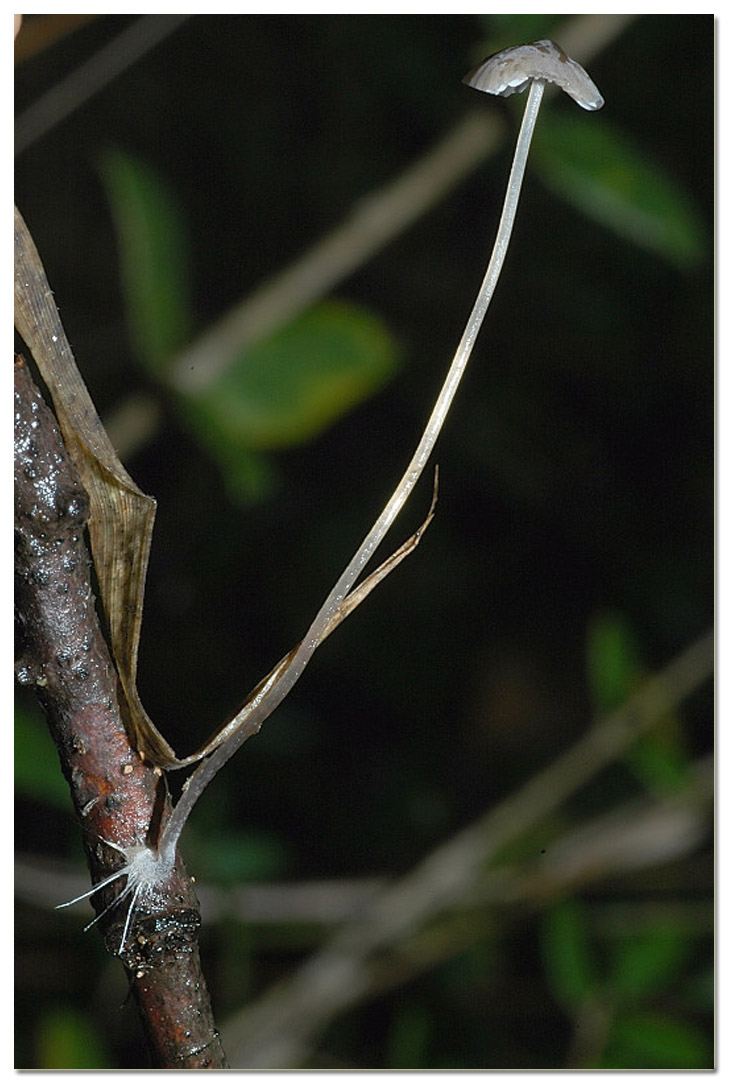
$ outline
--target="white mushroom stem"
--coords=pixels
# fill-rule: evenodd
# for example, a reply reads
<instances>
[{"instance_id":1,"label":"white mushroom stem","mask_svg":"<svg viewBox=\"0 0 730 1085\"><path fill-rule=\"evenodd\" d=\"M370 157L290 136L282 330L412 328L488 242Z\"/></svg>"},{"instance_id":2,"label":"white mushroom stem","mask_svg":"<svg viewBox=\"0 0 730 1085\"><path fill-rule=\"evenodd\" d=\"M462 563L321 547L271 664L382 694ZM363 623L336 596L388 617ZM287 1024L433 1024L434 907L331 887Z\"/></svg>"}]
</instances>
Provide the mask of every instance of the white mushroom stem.
<instances>
[{"instance_id":1,"label":"white mushroom stem","mask_svg":"<svg viewBox=\"0 0 730 1085\"><path fill-rule=\"evenodd\" d=\"M422 473L438 437L469 359L502 269L514 223L529 150L544 90L544 81L535 78L531 83L510 174L502 213L490 261L476 300L442 387L420 441L404 474L378 518L325 600L296 652L283 672L276 670L242 713L240 726L192 774L160 838L159 853L164 865L173 864L178 840L188 816L206 786L246 739L259 730L262 724L287 695L298 679L321 641L330 622L385 536Z\"/></svg>"}]
</instances>

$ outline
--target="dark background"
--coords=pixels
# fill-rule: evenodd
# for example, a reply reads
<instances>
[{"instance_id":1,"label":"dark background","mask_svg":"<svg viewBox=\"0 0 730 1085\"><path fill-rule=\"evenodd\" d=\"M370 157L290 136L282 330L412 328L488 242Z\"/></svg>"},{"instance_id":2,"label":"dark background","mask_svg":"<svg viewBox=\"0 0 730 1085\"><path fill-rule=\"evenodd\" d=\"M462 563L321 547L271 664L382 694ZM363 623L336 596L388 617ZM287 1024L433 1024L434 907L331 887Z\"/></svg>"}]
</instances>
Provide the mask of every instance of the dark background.
<instances>
[{"instance_id":1,"label":"dark background","mask_svg":"<svg viewBox=\"0 0 730 1085\"><path fill-rule=\"evenodd\" d=\"M713 20L707 16L641 16L588 67L607 101L603 112L692 196L707 227L707 257L691 270L680 270L575 212L528 174L512 249L471 366L436 451L442 478L437 516L421 547L322 648L291 697L213 784L192 817L183 848L200 879L306 879L404 872L431 849L524 781L583 732L594 710L586 680L586 635L597 614L617 612L632 630L646 669L659 668L710 625L713 614ZM39 248L77 359L102 418L147 381L128 341L114 233L97 166L100 150L119 145L154 166L172 188L188 220L197 331L339 223L359 199L397 175L481 100L460 78L489 49L490 19L476 16L196 16L17 159L15 197ZM511 137L498 154L335 291L380 313L399 343L403 364L393 382L315 441L277 455L278 486L249 507L231 501L216 465L166 403L163 427L126 467L158 504L141 646L139 687L148 712L181 755L194 749L301 635L405 466L468 314L488 256L509 162ZM350 1016L327 1036L327 1050L345 1065L385 1069L391 1025L403 1000L431 1008L427 1067L560 1067L566 1026L541 984L535 926L512 918L503 931L498 958L478 977L440 970ZM103 1036L110 1065L140 1065L135 1026L94 932L81 936L79 918L24 908L18 922L18 1065L38 1065L44 1015L76 1006ZM203 945L220 1020L299 959L271 936L209 929ZM132 21L117 15L97 18L16 68L16 108L19 112ZM81 861L73 820L26 796L19 799L18 844L24 853ZM705 754L713 742L710 695L686 707L687 755ZM430 495L426 479L393 533L393 547L423 518ZM711 893L711 861L693 858L677 892ZM230 946L245 959L245 982L230 976ZM609 779L606 792L582 797L584 811L611 801ZM514 123L513 105L480 101Z\"/></svg>"}]
</instances>

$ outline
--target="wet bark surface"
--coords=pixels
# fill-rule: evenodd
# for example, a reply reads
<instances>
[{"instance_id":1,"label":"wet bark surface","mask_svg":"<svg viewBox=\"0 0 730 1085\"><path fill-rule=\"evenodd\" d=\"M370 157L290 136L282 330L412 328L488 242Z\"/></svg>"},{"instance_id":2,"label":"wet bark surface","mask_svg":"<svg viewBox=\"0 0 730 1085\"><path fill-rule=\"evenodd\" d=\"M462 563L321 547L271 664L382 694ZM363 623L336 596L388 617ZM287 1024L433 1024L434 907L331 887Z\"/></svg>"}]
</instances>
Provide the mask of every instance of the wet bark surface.
<instances>
[{"instance_id":1,"label":"wet bark surface","mask_svg":"<svg viewBox=\"0 0 730 1085\"><path fill-rule=\"evenodd\" d=\"M146 764L131 746L122 722L117 693L118 679L96 613L84 530L89 514L89 499L67 454L54 417L34 383L25 362L18 355L15 366L15 426L14 437L15 513L16 677L20 684L33 687L43 708L70 789L94 884L121 868L124 856L108 842L124 847L154 843L160 825L170 810L163 776ZM172 877L155 893L139 897L123 948L121 944L128 903L112 909L99 921L108 951L121 958L139 1009L155 1066L167 1068L222 1068L227 1065L213 1017L198 951L199 905L179 855ZM91 898L99 915L125 886L123 876Z\"/></svg>"}]
</instances>

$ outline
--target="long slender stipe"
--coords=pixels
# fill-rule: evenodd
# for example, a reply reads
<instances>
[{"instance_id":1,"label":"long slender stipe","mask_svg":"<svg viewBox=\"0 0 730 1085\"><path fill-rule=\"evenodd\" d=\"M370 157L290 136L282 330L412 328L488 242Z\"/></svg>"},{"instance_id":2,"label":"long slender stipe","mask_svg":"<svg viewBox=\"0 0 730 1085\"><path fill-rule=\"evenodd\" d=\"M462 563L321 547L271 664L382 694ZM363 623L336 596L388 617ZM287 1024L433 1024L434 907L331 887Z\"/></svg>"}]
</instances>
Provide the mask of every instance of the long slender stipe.
<instances>
[{"instance_id":1,"label":"long slender stipe","mask_svg":"<svg viewBox=\"0 0 730 1085\"><path fill-rule=\"evenodd\" d=\"M508 95L530 88L518 138L494 246L481 287L430 417L409 464L388 502L325 600L301 643L279 662L255 690L249 702L210 742L212 751L188 777L181 796L160 836L157 846L135 845L126 847L105 841L124 855L126 864L76 900L85 899L124 874L127 885L98 918L122 901L131 896L119 952L123 950L138 898L164 883L174 868L178 840L190 812L210 781L251 735L255 734L296 683L319 644L338 623L414 545L433 515L433 503L423 527L370 577L355 588L356 581L382 541L422 473L438 437L467 364L501 272L513 228L528 154L546 82L556 83L586 110L600 109L605 102L587 73L552 41L544 40L505 50L489 58L463 80L488 93Z\"/></svg>"},{"instance_id":2,"label":"long slender stipe","mask_svg":"<svg viewBox=\"0 0 730 1085\"><path fill-rule=\"evenodd\" d=\"M249 704L238 729L193 772L160 838L158 852L163 865L173 864L178 840L190 812L207 785L247 739L259 730L265 720L289 693L310 660L334 614L377 549L420 477L436 442L464 372L502 269L514 223L529 150L545 86L541 79L532 79L517 143L496 238L486 273L450 367L420 441L406 470L380 515L325 600L301 643L283 672L277 668Z\"/></svg>"}]
</instances>

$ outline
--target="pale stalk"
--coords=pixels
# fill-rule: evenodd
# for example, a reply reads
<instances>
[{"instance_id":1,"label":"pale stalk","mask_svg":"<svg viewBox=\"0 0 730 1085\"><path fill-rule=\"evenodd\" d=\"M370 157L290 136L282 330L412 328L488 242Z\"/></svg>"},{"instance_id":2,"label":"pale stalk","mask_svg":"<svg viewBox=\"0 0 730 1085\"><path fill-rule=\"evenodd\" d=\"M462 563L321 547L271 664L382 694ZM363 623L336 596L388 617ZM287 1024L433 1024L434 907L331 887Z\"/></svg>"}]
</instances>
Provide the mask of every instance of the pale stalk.
<instances>
[{"instance_id":1,"label":"pale stalk","mask_svg":"<svg viewBox=\"0 0 730 1085\"><path fill-rule=\"evenodd\" d=\"M188 816L206 786L249 736L255 733L291 690L314 653L335 613L382 541L422 473L438 437L469 359L502 269L514 223L529 150L545 86L543 81L536 79L531 82L508 183L503 209L490 261L474 305L444 382L420 441L404 474L380 515L325 600L301 643L283 673L276 669L243 712L238 729L193 772L160 838L159 855L163 863L173 863L178 840Z\"/></svg>"}]
</instances>

